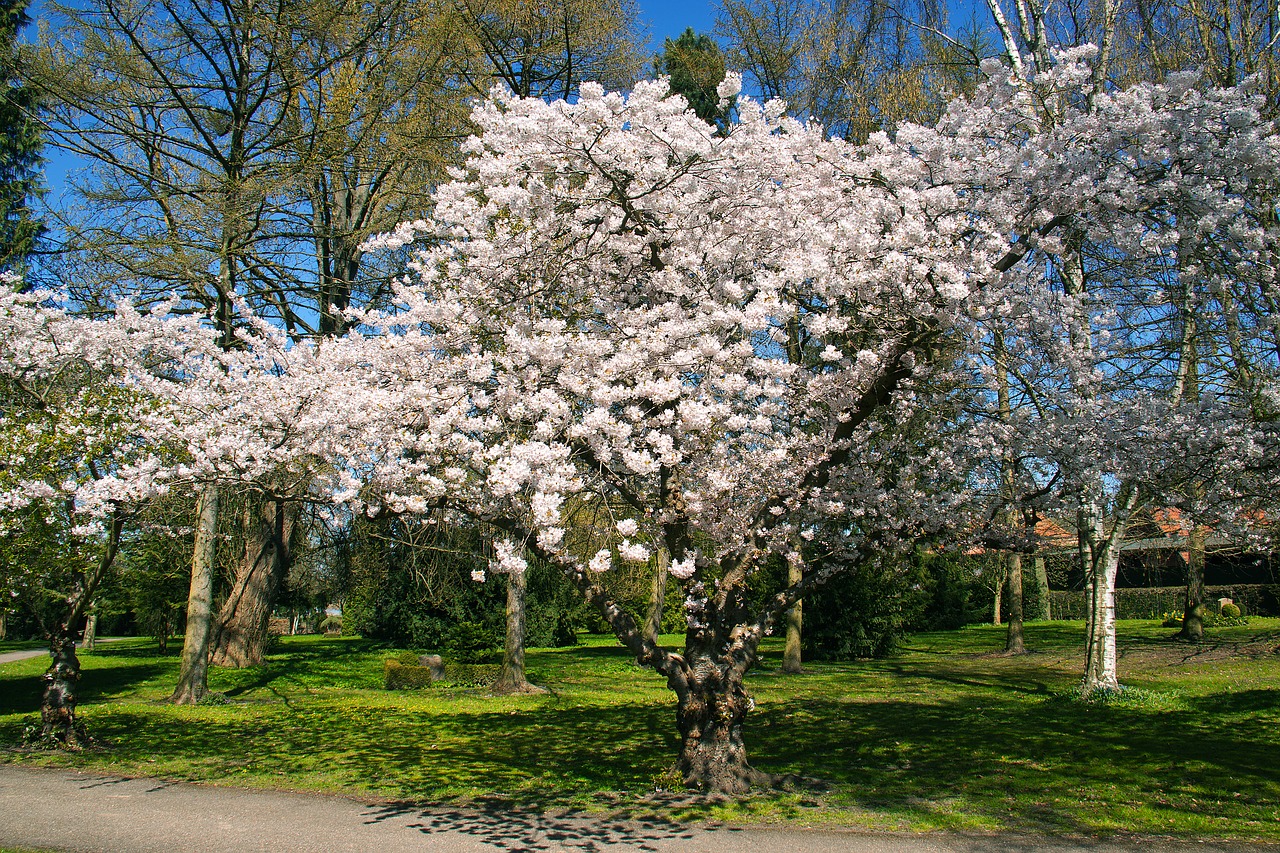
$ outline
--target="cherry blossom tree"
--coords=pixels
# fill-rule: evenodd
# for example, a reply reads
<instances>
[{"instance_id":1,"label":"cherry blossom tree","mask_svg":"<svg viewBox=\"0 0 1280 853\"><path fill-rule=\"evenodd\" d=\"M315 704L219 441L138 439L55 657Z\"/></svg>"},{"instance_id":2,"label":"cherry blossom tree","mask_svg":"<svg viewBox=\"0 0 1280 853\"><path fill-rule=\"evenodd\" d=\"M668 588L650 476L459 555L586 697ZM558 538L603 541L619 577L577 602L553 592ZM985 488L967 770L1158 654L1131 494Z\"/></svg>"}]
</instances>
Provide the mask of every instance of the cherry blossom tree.
<instances>
[{"instance_id":1,"label":"cherry blossom tree","mask_svg":"<svg viewBox=\"0 0 1280 853\"><path fill-rule=\"evenodd\" d=\"M491 570L521 573L526 550L560 565L640 661L660 672L676 695L681 772L689 785L734 792L766 779L747 763L741 726L752 703L742 684L762 638L792 604L835 572L891 558L922 534L953 518L964 499L962 460L982 446L977 435L961 426L939 429L944 438L921 443L897 425L950 404L949 353L963 348L1007 246L1003 234L970 217L945 151L916 151L882 137L859 149L784 117L782 104L739 101L740 121L721 137L659 83L640 84L628 98L588 85L575 105L497 94L474 114L484 133L467 145L468 161L455 182L437 191L434 220L405 226L383 242L399 246L418 234L428 235L395 314L360 318L365 337L330 343L330 353L361 364L370 407L388 413L373 453L376 499L353 483L344 497L365 502L365 511L417 511L436 506L465 511L506 533ZM607 594L599 578L623 561L646 561L659 546L670 554L669 574L684 592L687 630L682 651L660 646ZM566 544L566 503L585 499L628 507L608 546L587 555ZM748 607L747 584L772 552L799 559L797 540L824 560L757 610ZM785 357L786 324L796 316L822 368L810 369ZM719 94L738 94L731 79Z\"/></svg>"}]
</instances>

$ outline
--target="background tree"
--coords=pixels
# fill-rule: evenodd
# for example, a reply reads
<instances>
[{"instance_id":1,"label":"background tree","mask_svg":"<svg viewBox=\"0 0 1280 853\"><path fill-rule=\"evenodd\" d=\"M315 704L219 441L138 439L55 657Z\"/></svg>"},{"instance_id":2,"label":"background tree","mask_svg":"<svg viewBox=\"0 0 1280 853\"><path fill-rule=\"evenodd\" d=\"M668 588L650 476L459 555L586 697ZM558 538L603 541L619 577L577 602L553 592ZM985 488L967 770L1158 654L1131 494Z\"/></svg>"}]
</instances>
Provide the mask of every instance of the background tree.
<instances>
[{"instance_id":1,"label":"background tree","mask_svg":"<svg viewBox=\"0 0 1280 853\"><path fill-rule=\"evenodd\" d=\"M42 127L37 115L40 107L37 91L22 79L22 65L17 47L19 32L30 23L26 13L28 3L24 0L4 0L0 5L0 271L13 270L22 272L24 259L32 253L44 227L30 207L30 200L39 193L39 167L41 163Z\"/></svg>"},{"instance_id":2,"label":"background tree","mask_svg":"<svg viewBox=\"0 0 1280 853\"><path fill-rule=\"evenodd\" d=\"M672 91L683 96L697 115L703 120L725 129L732 106L729 102L722 105L717 88L726 75L725 57L718 44L709 35L696 33L692 28L688 28L677 39L665 38L663 49L656 55L654 62L654 75L668 77Z\"/></svg>"},{"instance_id":3,"label":"background tree","mask_svg":"<svg viewBox=\"0 0 1280 853\"><path fill-rule=\"evenodd\" d=\"M494 83L505 84L513 93L525 97L570 98L584 81L594 81L611 88L628 88L643 72L642 42L634 2L627 0L553 0L543 3L527 3L520 0L462 0L458 5L457 33L466 39L468 55L473 57L464 75L474 94L485 95Z\"/></svg>"}]
</instances>

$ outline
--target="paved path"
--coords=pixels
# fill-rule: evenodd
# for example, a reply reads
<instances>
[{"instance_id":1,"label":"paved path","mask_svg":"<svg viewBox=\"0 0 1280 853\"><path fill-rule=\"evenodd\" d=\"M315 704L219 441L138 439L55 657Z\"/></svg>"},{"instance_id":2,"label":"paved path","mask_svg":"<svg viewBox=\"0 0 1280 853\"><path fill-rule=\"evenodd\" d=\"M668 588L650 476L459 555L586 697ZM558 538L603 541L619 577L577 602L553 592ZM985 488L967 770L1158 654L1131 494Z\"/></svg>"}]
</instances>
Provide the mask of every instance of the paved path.
<instances>
[{"instance_id":1,"label":"paved path","mask_svg":"<svg viewBox=\"0 0 1280 853\"><path fill-rule=\"evenodd\" d=\"M49 654L47 646L40 648L0 653L0 665L13 662ZM98 637L96 643L106 643L118 641L127 638L121 637Z\"/></svg>"},{"instance_id":2,"label":"paved path","mask_svg":"<svg viewBox=\"0 0 1280 853\"><path fill-rule=\"evenodd\" d=\"M1251 845L1099 842L1095 840L942 835L910 836L767 829L693 828L662 821L632 822L503 810L484 811L392 804L370 804L344 798L203 786L144 779L93 776L66 770L47 770L0 764L0 843L44 850L122 853L200 853L207 851L314 853L432 851L436 853L597 853L604 850L649 853L974 853L991 850L1048 853L1179 853L1259 853L1280 848Z\"/></svg>"}]
</instances>

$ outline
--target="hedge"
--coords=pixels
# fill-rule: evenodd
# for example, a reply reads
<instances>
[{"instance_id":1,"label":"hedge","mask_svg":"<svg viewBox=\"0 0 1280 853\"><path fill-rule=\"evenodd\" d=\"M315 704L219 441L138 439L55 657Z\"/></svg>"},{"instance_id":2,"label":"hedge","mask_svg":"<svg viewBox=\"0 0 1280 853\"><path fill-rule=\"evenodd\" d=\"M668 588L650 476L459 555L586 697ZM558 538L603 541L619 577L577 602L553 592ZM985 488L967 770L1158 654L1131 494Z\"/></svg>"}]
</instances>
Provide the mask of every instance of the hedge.
<instances>
[{"instance_id":1,"label":"hedge","mask_svg":"<svg viewBox=\"0 0 1280 853\"><path fill-rule=\"evenodd\" d=\"M1121 619L1159 619L1166 613L1181 613L1184 607L1186 587L1121 588L1116 591L1116 616ZM1241 584L1205 587L1206 602L1215 602L1221 598L1229 598L1240 607L1245 615L1271 616L1280 614L1277 600L1280 596L1280 585ZM1053 619L1085 619L1085 592L1055 590L1050 593Z\"/></svg>"},{"instance_id":2,"label":"hedge","mask_svg":"<svg viewBox=\"0 0 1280 853\"><path fill-rule=\"evenodd\" d=\"M443 686L473 688L484 688L491 687L501 673L501 664L446 663L444 678L438 683ZM384 665L384 685L386 690L413 689L429 688L434 684L430 667L406 664L396 659L387 659Z\"/></svg>"}]
</instances>

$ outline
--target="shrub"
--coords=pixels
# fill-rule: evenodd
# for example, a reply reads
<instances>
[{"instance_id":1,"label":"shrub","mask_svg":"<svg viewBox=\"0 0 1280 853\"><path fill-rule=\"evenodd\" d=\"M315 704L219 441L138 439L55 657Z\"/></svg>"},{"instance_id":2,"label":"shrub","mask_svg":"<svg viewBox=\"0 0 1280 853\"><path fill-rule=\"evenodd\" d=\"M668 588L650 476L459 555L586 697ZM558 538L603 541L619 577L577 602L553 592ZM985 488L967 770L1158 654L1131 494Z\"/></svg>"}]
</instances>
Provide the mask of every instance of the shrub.
<instances>
[{"instance_id":1,"label":"shrub","mask_svg":"<svg viewBox=\"0 0 1280 853\"><path fill-rule=\"evenodd\" d=\"M416 652L405 650L396 655L395 659L400 665L410 667L420 665L420 657Z\"/></svg>"},{"instance_id":2,"label":"shrub","mask_svg":"<svg viewBox=\"0 0 1280 853\"><path fill-rule=\"evenodd\" d=\"M1166 628L1181 627L1184 617L1183 613L1179 612L1166 612L1161 614L1162 626Z\"/></svg>"},{"instance_id":3,"label":"shrub","mask_svg":"<svg viewBox=\"0 0 1280 853\"><path fill-rule=\"evenodd\" d=\"M387 659L384 665L384 685L386 690L413 689L419 689L429 687L433 684L430 668L416 665L417 656L410 652L400 656L409 655L413 657L415 665L405 665L398 659Z\"/></svg>"},{"instance_id":4,"label":"shrub","mask_svg":"<svg viewBox=\"0 0 1280 853\"><path fill-rule=\"evenodd\" d=\"M325 634L342 632L343 624L342 618L338 616L327 616L319 625L320 631Z\"/></svg>"},{"instance_id":5,"label":"shrub","mask_svg":"<svg viewBox=\"0 0 1280 853\"><path fill-rule=\"evenodd\" d=\"M447 663L445 667L445 677L444 682L455 687L463 687L486 688L492 686L497 679L501 672L501 665L497 664L475 663Z\"/></svg>"},{"instance_id":6,"label":"shrub","mask_svg":"<svg viewBox=\"0 0 1280 853\"><path fill-rule=\"evenodd\" d=\"M1240 607L1232 603L1225 603L1220 609L1220 615L1225 618L1232 619L1241 617L1242 613Z\"/></svg>"},{"instance_id":7,"label":"shrub","mask_svg":"<svg viewBox=\"0 0 1280 853\"><path fill-rule=\"evenodd\" d=\"M458 621L449 632L444 648L452 652L458 660L467 663L481 663L487 661L498 649L500 642L499 634L484 623L473 621Z\"/></svg>"}]
</instances>

